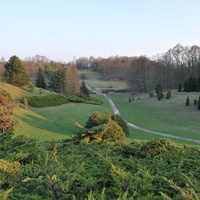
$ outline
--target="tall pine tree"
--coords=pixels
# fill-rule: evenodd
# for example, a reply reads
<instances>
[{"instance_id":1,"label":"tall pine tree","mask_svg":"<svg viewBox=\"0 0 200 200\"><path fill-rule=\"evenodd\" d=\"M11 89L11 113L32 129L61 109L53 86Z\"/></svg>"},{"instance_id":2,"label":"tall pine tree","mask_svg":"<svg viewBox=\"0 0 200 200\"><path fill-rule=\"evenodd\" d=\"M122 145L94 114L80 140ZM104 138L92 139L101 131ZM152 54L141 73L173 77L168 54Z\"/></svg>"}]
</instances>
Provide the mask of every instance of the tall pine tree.
<instances>
[{"instance_id":1,"label":"tall pine tree","mask_svg":"<svg viewBox=\"0 0 200 200\"><path fill-rule=\"evenodd\" d=\"M89 91L84 81L83 80L80 88L81 95L82 94L88 96L89 96Z\"/></svg>"},{"instance_id":2,"label":"tall pine tree","mask_svg":"<svg viewBox=\"0 0 200 200\"><path fill-rule=\"evenodd\" d=\"M30 81L30 77L28 73L27 72L25 67L17 56L12 56L6 64L5 62L4 68L5 66L5 71L4 75L6 82L7 82L14 85L18 86L22 86L27 85Z\"/></svg>"},{"instance_id":3,"label":"tall pine tree","mask_svg":"<svg viewBox=\"0 0 200 200\"><path fill-rule=\"evenodd\" d=\"M46 84L42 69L40 68L39 67L36 77L36 87L37 87L41 88L46 89Z\"/></svg>"}]
</instances>

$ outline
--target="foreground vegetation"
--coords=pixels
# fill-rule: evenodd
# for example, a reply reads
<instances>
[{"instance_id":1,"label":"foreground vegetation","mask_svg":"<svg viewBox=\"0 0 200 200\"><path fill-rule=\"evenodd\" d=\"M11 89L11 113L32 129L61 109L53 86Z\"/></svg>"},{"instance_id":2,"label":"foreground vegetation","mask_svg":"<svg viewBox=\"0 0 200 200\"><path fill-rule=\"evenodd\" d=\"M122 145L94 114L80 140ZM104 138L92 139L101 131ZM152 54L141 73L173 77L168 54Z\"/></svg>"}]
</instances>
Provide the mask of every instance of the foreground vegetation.
<instances>
[{"instance_id":1,"label":"foreground vegetation","mask_svg":"<svg viewBox=\"0 0 200 200\"><path fill-rule=\"evenodd\" d=\"M130 143L103 143L91 142L89 145L84 142L78 144L74 144L73 140L64 140L57 142L50 142L40 143L22 136L12 138L8 133L0 136L0 180L2 180L0 193L1 197L8 195L10 200L41 200L45 199L49 200L86 199L84 200L99 199L140 200L148 199L161 200L187 200L198 200L200 197L199 183L200 179L199 173L200 165L200 149L186 146L182 147L178 147L171 141L167 139L162 139L145 142L134 140Z\"/></svg>"}]
</instances>

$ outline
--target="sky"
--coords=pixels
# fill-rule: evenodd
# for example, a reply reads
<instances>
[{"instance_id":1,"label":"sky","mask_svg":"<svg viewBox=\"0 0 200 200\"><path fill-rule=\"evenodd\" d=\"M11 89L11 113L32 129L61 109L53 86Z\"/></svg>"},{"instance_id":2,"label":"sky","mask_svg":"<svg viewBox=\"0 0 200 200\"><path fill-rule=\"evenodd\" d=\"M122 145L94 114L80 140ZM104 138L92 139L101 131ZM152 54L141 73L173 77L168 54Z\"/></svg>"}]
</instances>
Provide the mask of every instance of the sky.
<instances>
[{"instance_id":1,"label":"sky","mask_svg":"<svg viewBox=\"0 0 200 200\"><path fill-rule=\"evenodd\" d=\"M0 59L2 56L7 60L15 54L22 59L26 57L31 57L38 54L47 57L52 60L67 62L72 61L81 57L88 57L92 56L96 57L123 56L136 56L145 55L149 57L154 55L163 53L174 46L179 43L185 46L200 45L200 0L0 0Z\"/></svg>"}]
</instances>

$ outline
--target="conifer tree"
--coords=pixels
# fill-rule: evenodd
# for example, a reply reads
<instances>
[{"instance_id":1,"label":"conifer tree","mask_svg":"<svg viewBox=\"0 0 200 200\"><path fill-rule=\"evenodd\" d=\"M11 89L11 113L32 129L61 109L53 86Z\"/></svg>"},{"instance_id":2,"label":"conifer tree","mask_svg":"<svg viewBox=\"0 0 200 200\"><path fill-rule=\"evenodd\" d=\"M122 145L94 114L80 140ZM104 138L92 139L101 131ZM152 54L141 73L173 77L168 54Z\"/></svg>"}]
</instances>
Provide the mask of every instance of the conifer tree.
<instances>
[{"instance_id":1,"label":"conifer tree","mask_svg":"<svg viewBox=\"0 0 200 200\"><path fill-rule=\"evenodd\" d=\"M6 81L7 82L14 85L18 86L22 86L27 85L30 81L30 77L28 73L27 72L25 67L17 56L12 56L7 63L4 64L5 70L4 77Z\"/></svg>"},{"instance_id":2,"label":"conifer tree","mask_svg":"<svg viewBox=\"0 0 200 200\"><path fill-rule=\"evenodd\" d=\"M158 100L160 101L163 97L163 90L162 86L160 82L158 82L155 89L157 96Z\"/></svg>"},{"instance_id":3,"label":"conifer tree","mask_svg":"<svg viewBox=\"0 0 200 200\"><path fill-rule=\"evenodd\" d=\"M169 89L166 96L166 99L170 99L171 95L171 91Z\"/></svg>"},{"instance_id":4,"label":"conifer tree","mask_svg":"<svg viewBox=\"0 0 200 200\"><path fill-rule=\"evenodd\" d=\"M36 77L36 87L37 87L41 88L46 89L46 84L42 69L40 68L39 67Z\"/></svg>"},{"instance_id":5,"label":"conifer tree","mask_svg":"<svg viewBox=\"0 0 200 200\"><path fill-rule=\"evenodd\" d=\"M127 136L129 136L129 128L126 121L119 115L118 114L116 115L112 115L112 119L116 122L117 122L117 123L122 129L126 135Z\"/></svg>"},{"instance_id":6,"label":"conifer tree","mask_svg":"<svg viewBox=\"0 0 200 200\"><path fill-rule=\"evenodd\" d=\"M182 92L182 83L179 83L178 88L178 92Z\"/></svg>"},{"instance_id":7,"label":"conifer tree","mask_svg":"<svg viewBox=\"0 0 200 200\"><path fill-rule=\"evenodd\" d=\"M186 101L186 106L189 106L190 105L190 101L189 96L187 96Z\"/></svg>"},{"instance_id":8,"label":"conifer tree","mask_svg":"<svg viewBox=\"0 0 200 200\"><path fill-rule=\"evenodd\" d=\"M124 132L117 122L112 119L110 114L107 111L102 119L101 115L97 112L94 112L86 124L85 127L83 127L77 123L78 124L76 124L79 129L79 132L77 136L78 140L83 140L88 143L89 143L94 140L98 142L115 142L123 140L127 137L126 136Z\"/></svg>"},{"instance_id":9,"label":"conifer tree","mask_svg":"<svg viewBox=\"0 0 200 200\"><path fill-rule=\"evenodd\" d=\"M89 91L85 83L85 81L82 81L82 83L80 89L81 94L88 96L89 96Z\"/></svg>"},{"instance_id":10,"label":"conifer tree","mask_svg":"<svg viewBox=\"0 0 200 200\"><path fill-rule=\"evenodd\" d=\"M65 69L63 68L62 68L58 69L58 70L51 73L51 75L49 75L49 84L48 82L49 88L58 93L66 94L66 78Z\"/></svg>"}]
</instances>

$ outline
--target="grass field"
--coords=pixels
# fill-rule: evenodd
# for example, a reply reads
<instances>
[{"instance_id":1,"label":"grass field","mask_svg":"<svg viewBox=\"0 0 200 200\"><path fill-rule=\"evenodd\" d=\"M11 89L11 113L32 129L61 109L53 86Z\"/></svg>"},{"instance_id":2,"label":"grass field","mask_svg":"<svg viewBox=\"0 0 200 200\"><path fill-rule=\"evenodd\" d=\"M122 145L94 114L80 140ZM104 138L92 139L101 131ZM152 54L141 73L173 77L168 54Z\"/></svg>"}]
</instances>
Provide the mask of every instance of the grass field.
<instances>
[{"instance_id":1,"label":"grass field","mask_svg":"<svg viewBox=\"0 0 200 200\"><path fill-rule=\"evenodd\" d=\"M127 88L127 84L125 82L121 81L107 81L103 80L101 75L96 72L95 72L88 70L84 70L79 72L81 74L85 74L86 77L85 82L93 89L98 89L98 88L102 89L113 88L118 89L122 89Z\"/></svg>"},{"instance_id":2,"label":"grass field","mask_svg":"<svg viewBox=\"0 0 200 200\"><path fill-rule=\"evenodd\" d=\"M74 124L77 122L84 126L92 112L97 111L102 114L107 110L112 113L111 107L104 97L98 97L103 101L104 101L103 105L94 105L74 103L70 103L59 106L40 108L35 108L29 107L29 109L25 111L22 107L17 107L14 113L16 121L17 120L20 122L18 126L15 131L17 135L22 133L30 137L38 139L40 141L51 140L56 139L54 140L66 138L66 136L73 135L77 129Z\"/></svg>"},{"instance_id":3,"label":"grass field","mask_svg":"<svg viewBox=\"0 0 200 200\"><path fill-rule=\"evenodd\" d=\"M179 136L192 138L196 139L200 139L200 125L199 121L200 117L200 111L197 110L197 106L194 106L193 103L194 99L198 99L200 93L179 93L175 91L172 91L172 96L170 100L163 99L160 101L157 100L157 98L151 98L146 94L134 97L135 100L130 104L128 103L128 99L130 95L126 94L114 94L109 96L114 102L119 110L122 116L130 122L141 127L148 129L171 134ZM190 96L191 104L189 107L185 106L186 96ZM140 98L140 101L137 101L138 97Z\"/></svg>"},{"instance_id":4,"label":"grass field","mask_svg":"<svg viewBox=\"0 0 200 200\"><path fill-rule=\"evenodd\" d=\"M144 128L180 136L200 139L200 125L199 121L200 113L193 104L194 99L197 99L200 93L178 93L174 91L170 100L163 99L160 103L156 98L151 98L146 94L138 95L134 97L135 99L130 105L128 102L129 94L114 94L108 96L113 99L121 114L126 120ZM94 95L105 103L101 105L76 104L71 103L60 106L41 108L34 108L30 107L26 110L17 104L14 113L14 118L20 122L16 130L16 135L23 134L27 135L29 137L35 138L40 141L62 139L73 134L77 129L74 125L75 122L79 122L80 124L84 125L91 113L97 111L102 114L107 110L112 113L111 107L105 98L98 95ZM36 88L31 94L26 90L4 83L1 83L0 87L1 87L9 92L15 100L24 96L39 95L40 91ZM152 140L151 139L161 138L161 136L148 133L130 128L130 139ZM110 85L109 81L105 82L101 80L87 80L90 81L89 85L98 88L105 84ZM191 103L189 107L184 106L187 95L190 97ZM122 88L126 84L118 81L113 87L118 88L116 87ZM172 139L179 144L194 144L193 142L189 142ZM90 76L96 76L93 71ZM47 91L43 91L44 94L50 93ZM136 101L139 96L140 98L140 102Z\"/></svg>"}]
</instances>

